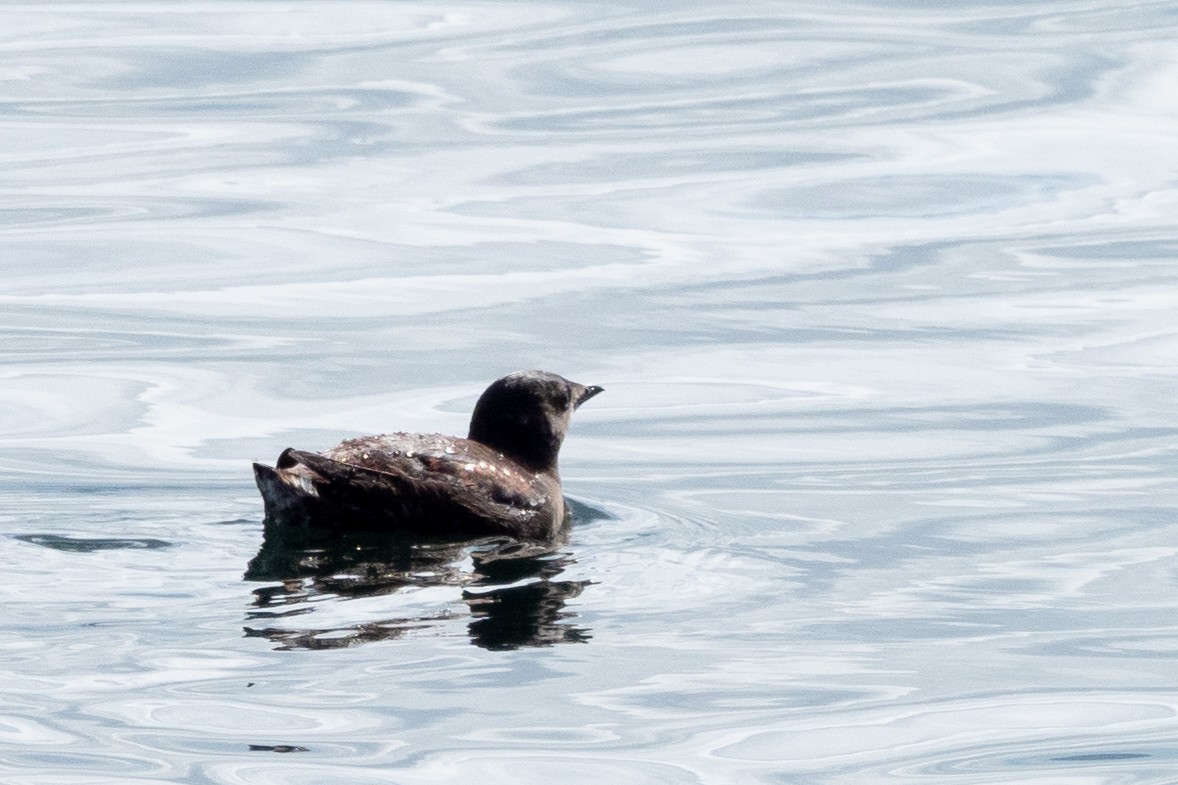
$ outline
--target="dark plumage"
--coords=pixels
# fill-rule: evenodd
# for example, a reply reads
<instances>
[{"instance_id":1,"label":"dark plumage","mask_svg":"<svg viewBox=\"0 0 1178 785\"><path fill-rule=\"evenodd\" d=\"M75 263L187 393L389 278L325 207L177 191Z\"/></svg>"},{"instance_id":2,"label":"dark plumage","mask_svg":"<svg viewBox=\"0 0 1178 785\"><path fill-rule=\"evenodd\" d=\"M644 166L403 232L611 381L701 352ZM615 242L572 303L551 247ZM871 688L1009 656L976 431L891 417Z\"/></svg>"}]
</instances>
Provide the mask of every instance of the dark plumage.
<instances>
[{"instance_id":1,"label":"dark plumage","mask_svg":"<svg viewBox=\"0 0 1178 785\"><path fill-rule=\"evenodd\" d=\"M582 403L602 391L600 387L582 385L547 372L531 370L511 374L491 384L475 404L467 439L433 434L398 433L350 439L320 454L286 448L273 467L253 464L269 523L298 523L317 528L377 529L397 533L454 539L504 534L527 539L551 539L561 530L566 515L556 459L572 413Z\"/></svg>"}]
</instances>

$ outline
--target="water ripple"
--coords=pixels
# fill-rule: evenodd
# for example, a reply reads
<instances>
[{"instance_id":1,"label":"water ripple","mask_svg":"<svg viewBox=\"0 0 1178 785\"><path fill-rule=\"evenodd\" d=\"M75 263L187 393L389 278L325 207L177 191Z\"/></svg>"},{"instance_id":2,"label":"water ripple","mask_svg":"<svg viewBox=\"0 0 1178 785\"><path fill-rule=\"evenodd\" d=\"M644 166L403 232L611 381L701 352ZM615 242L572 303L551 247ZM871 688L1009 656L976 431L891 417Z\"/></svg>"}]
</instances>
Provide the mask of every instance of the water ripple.
<instances>
[{"instance_id":1,"label":"water ripple","mask_svg":"<svg viewBox=\"0 0 1178 785\"><path fill-rule=\"evenodd\" d=\"M156 549L172 547L172 543L163 540L147 539L98 538L68 537L50 534L9 535L21 541L65 552L87 553L95 551L117 549Z\"/></svg>"},{"instance_id":2,"label":"water ripple","mask_svg":"<svg viewBox=\"0 0 1178 785\"><path fill-rule=\"evenodd\" d=\"M554 3L410 5L362 0L10 7L0 28L0 160L5 170L0 305L0 455L6 623L0 633L0 780L17 785L110 782L600 782L1168 782L1173 778L1176 447L1175 374L1174 8L1162 0L937 4L898 0L826 7L763 3L631 7ZM608 388L574 423L560 465L578 519L567 544L543 554L484 543L424 554L359 543L283 548L269 537L247 465L293 444L317 449L354 434L402 429L462 433L480 388L519 366L547 367Z\"/></svg>"}]
</instances>

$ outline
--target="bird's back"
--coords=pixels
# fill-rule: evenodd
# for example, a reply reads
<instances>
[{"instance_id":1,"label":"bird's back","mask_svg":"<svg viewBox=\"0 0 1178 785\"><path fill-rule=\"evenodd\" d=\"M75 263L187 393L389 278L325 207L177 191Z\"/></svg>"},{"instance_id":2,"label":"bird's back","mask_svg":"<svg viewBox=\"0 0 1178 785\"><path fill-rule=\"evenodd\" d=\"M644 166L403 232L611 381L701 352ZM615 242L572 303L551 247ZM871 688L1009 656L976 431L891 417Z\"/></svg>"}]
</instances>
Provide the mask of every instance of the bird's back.
<instances>
[{"instance_id":1,"label":"bird's back","mask_svg":"<svg viewBox=\"0 0 1178 785\"><path fill-rule=\"evenodd\" d=\"M255 464L255 475L266 504L267 518L293 520L316 525L379 529L442 537L504 535L520 537L547 538L553 536L564 521L564 507L557 474L531 473L488 446L471 440L432 434L397 433L348 440L320 454L287 449L273 468Z\"/></svg>"}]
</instances>

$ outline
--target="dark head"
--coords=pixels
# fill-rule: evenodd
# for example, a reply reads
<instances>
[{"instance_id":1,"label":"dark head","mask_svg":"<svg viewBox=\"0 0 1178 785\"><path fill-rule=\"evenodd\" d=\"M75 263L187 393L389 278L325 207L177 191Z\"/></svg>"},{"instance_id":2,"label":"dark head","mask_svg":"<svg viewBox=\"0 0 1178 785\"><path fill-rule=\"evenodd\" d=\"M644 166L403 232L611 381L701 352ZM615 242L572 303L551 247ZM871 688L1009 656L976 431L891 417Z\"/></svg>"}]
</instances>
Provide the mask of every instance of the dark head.
<instances>
[{"instance_id":1,"label":"dark head","mask_svg":"<svg viewBox=\"0 0 1178 785\"><path fill-rule=\"evenodd\" d=\"M511 374L492 383L479 399L473 411L468 438L493 448L530 469L539 472L556 470L558 453L572 414L579 405L602 391L601 387L581 385L545 371L529 370Z\"/></svg>"}]
</instances>

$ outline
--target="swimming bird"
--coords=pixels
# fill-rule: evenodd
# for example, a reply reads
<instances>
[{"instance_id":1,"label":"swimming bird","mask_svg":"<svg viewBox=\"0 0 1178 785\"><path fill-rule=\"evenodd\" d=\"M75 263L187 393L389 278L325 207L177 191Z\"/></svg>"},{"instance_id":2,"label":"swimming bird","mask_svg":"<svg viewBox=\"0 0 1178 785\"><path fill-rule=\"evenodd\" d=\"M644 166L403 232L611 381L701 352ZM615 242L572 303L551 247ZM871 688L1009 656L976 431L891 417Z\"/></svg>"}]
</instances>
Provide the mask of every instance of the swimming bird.
<instances>
[{"instance_id":1,"label":"swimming bird","mask_svg":"<svg viewBox=\"0 0 1178 785\"><path fill-rule=\"evenodd\" d=\"M301 525L320 530L373 530L439 539L467 539L501 534L523 539L552 539L562 530L566 517L557 458L573 412L603 388L575 383L553 373L531 370L512 373L492 383L475 403L467 438L434 434L397 433L349 439L321 453L286 448L273 467L254 463L255 478L264 501L267 524Z\"/></svg>"}]
</instances>

